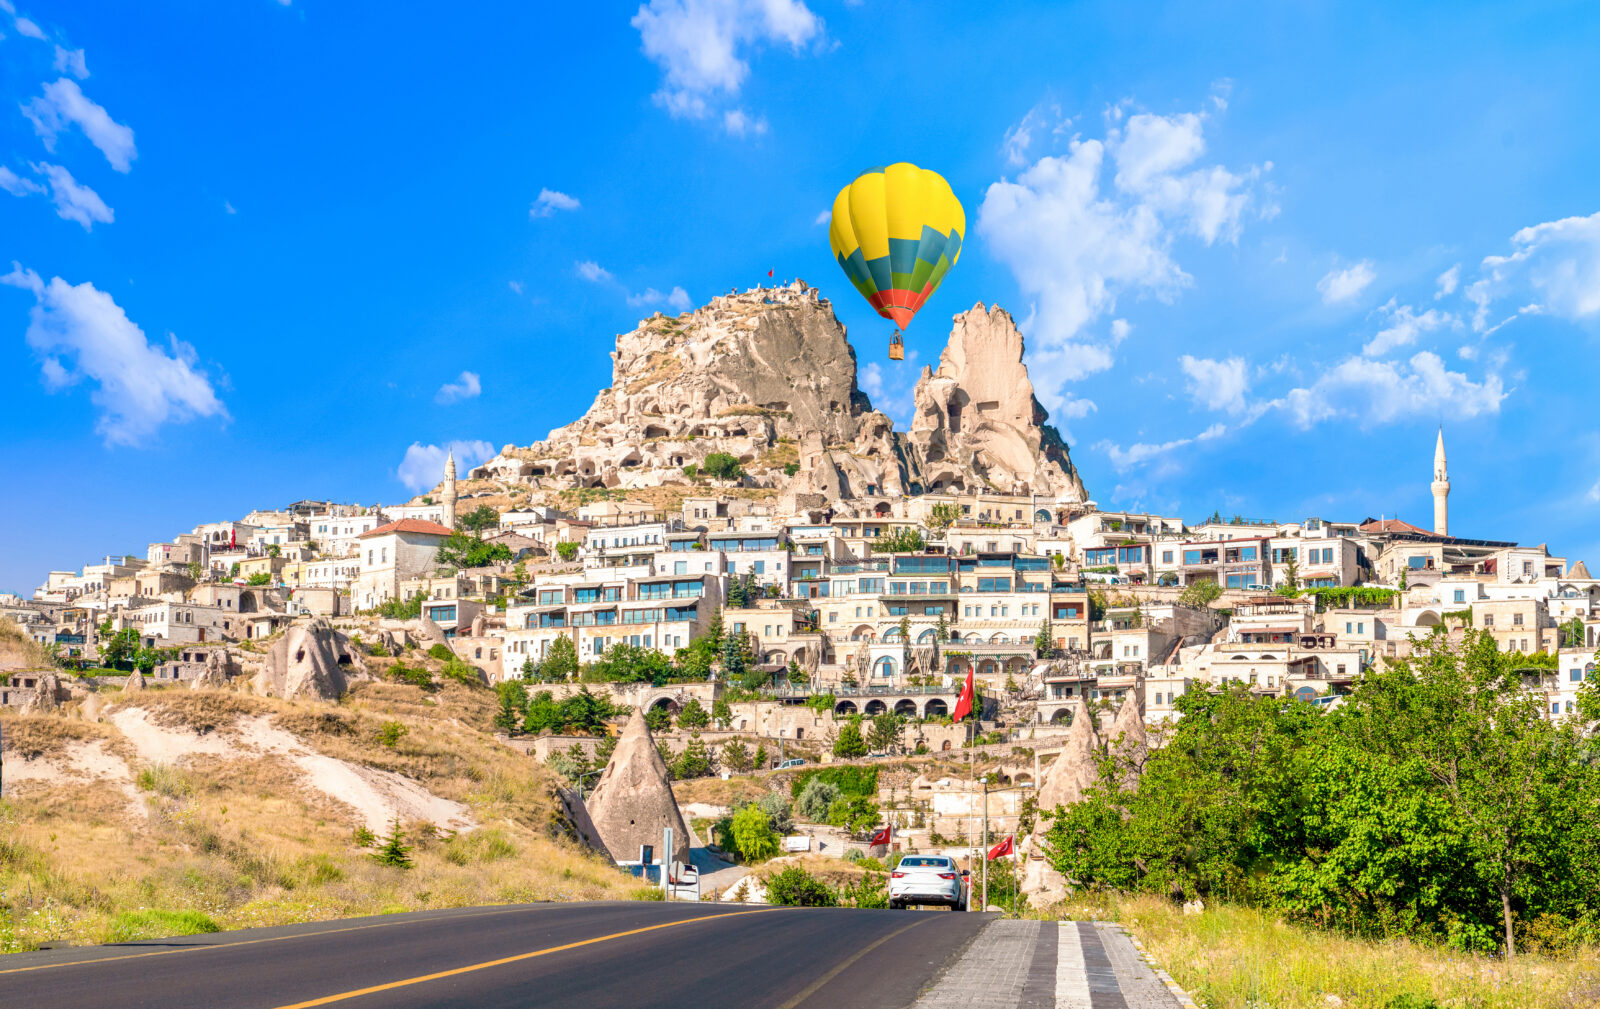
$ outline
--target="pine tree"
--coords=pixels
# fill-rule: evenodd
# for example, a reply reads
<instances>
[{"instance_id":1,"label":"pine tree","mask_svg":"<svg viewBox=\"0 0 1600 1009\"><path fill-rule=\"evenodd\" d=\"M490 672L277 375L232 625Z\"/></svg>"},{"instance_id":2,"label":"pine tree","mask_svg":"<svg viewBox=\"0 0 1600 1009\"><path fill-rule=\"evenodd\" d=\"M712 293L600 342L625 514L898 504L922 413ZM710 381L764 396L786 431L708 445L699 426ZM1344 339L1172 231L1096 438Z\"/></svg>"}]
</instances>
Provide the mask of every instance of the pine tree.
<instances>
[{"instance_id":1,"label":"pine tree","mask_svg":"<svg viewBox=\"0 0 1600 1009\"><path fill-rule=\"evenodd\" d=\"M390 832L384 839L380 847L369 856L380 864L403 869L411 869L413 862L409 855L412 846L404 844L404 837L397 816L392 823Z\"/></svg>"},{"instance_id":2,"label":"pine tree","mask_svg":"<svg viewBox=\"0 0 1600 1009\"><path fill-rule=\"evenodd\" d=\"M769 761L769 756L764 745L759 743L752 758L752 765L756 770L765 769Z\"/></svg>"},{"instance_id":3,"label":"pine tree","mask_svg":"<svg viewBox=\"0 0 1600 1009\"><path fill-rule=\"evenodd\" d=\"M722 611L720 607L714 614L704 636L710 643L713 650L720 652L723 646L724 628Z\"/></svg>"},{"instance_id":4,"label":"pine tree","mask_svg":"<svg viewBox=\"0 0 1600 1009\"><path fill-rule=\"evenodd\" d=\"M730 633L725 636L723 651L722 676L724 682L732 683L742 681L746 671L745 654L745 646L743 635Z\"/></svg>"}]
</instances>

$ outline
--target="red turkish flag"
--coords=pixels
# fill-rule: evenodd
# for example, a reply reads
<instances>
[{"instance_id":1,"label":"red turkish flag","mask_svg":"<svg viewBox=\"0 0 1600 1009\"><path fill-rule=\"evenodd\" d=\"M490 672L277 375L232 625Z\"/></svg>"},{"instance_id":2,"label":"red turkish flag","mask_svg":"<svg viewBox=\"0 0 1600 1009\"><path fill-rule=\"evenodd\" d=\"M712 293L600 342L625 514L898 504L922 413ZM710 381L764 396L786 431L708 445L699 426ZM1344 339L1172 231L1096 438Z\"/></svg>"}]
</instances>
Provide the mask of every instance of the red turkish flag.
<instances>
[{"instance_id":1,"label":"red turkish flag","mask_svg":"<svg viewBox=\"0 0 1600 1009\"><path fill-rule=\"evenodd\" d=\"M769 268L768 274L769 278L774 276L774 270L770 269Z\"/></svg>"},{"instance_id":2,"label":"red turkish flag","mask_svg":"<svg viewBox=\"0 0 1600 1009\"><path fill-rule=\"evenodd\" d=\"M974 696L974 679L973 672L970 668L952 714L953 721L958 722L972 713Z\"/></svg>"},{"instance_id":3,"label":"red turkish flag","mask_svg":"<svg viewBox=\"0 0 1600 1009\"><path fill-rule=\"evenodd\" d=\"M892 836L892 825L886 825L873 834L868 843L869 847L881 845L890 845Z\"/></svg>"},{"instance_id":4,"label":"red turkish flag","mask_svg":"<svg viewBox=\"0 0 1600 1009\"><path fill-rule=\"evenodd\" d=\"M1009 835L1006 839L993 847L988 852L988 859L993 860L1014 853L1014 835Z\"/></svg>"}]
</instances>

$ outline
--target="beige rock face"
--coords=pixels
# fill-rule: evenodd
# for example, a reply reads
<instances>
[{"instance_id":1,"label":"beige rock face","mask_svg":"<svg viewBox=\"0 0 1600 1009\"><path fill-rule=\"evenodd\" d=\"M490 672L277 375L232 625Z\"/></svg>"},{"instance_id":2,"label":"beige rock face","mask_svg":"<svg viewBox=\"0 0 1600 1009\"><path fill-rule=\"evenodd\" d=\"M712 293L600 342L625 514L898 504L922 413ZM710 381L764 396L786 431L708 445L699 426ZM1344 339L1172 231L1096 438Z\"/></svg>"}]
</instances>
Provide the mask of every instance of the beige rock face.
<instances>
[{"instance_id":1,"label":"beige rock face","mask_svg":"<svg viewBox=\"0 0 1600 1009\"><path fill-rule=\"evenodd\" d=\"M1134 690L1129 691L1108 734L1108 745L1116 758L1121 786L1126 790L1136 786L1148 753L1148 743L1145 722L1139 701L1143 695L1143 679L1139 678Z\"/></svg>"},{"instance_id":2,"label":"beige rock face","mask_svg":"<svg viewBox=\"0 0 1600 1009\"><path fill-rule=\"evenodd\" d=\"M589 815L604 845L615 859L636 860L641 845L650 845L659 854L664 828L671 827L674 832L673 860L687 862L689 858L688 833L672 791L669 775L646 724L642 709L637 706L594 790L587 802Z\"/></svg>"},{"instance_id":3,"label":"beige rock face","mask_svg":"<svg viewBox=\"0 0 1600 1009\"><path fill-rule=\"evenodd\" d=\"M1044 776L1039 792L1038 803L1041 811L1053 811L1057 805L1065 806L1079 801L1087 790L1098 782L1098 767L1096 759L1100 748L1093 726L1093 720L1080 698L1073 698L1070 707L1072 722L1063 749ZM1043 831L1043 819L1035 830Z\"/></svg>"},{"instance_id":4,"label":"beige rock face","mask_svg":"<svg viewBox=\"0 0 1600 1009\"><path fill-rule=\"evenodd\" d=\"M911 432L899 432L857 386L857 356L829 302L799 280L789 286L714 298L709 305L676 317L656 315L616 339L611 387L601 391L584 416L526 449L510 446L469 475L551 492L575 487L642 488L691 484L682 467L702 464L709 453L725 452L741 460L747 485L773 488L804 501L834 502L953 489L1017 491L1080 501L1084 492L1064 444L1035 398L1022 360L1023 340L1007 312L980 306L958 316L937 373L926 369L915 391L916 415ZM792 462L799 469L791 478L783 468Z\"/></svg>"},{"instance_id":5,"label":"beige rock face","mask_svg":"<svg viewBox=\"0 0 1600 1009\"><path fill-rule=\"evenodd\" d=\"M142 691L146 686L143 674L140 670L134 669L128 676L125 682L124 690L129 692L138 691Z\"/></svg>"},{"instance_id":6,"label":"beige rock face","mask_svg":"<svg viewBox=\"0 0 1600 1009\"><path fill-rule=\"evenodd\" d=\"M348 691L350 678L365 674L365 667L359 653L344 634L335 630L326 621L318 620L310 623L293 625L272 647L256 680L257 690L268 695L289 698L299 697L334 701Z\"/></svg>"},{"instance_id":7,"label":"beige rock face","mask_svg":"<svg viewBox=\"0 0 1600 1009\"><path fill-rule=\"evenodd\" d=\"M914 392L915 413L909 438L920 463L922 483L927 490L984 490L986 486L1012 493L1030 493L1071 501L1085 500L1084 488L1057 430L1045 424L1048 414L1037 400L1023 360L1024 340L1009 314L997 305L987 309L981 303L955 317L953 329L936 371L925 367Z\"/></svg>"},{"instance_id":8,"label":"beige rock face","mask_svg":"<svg viewBox=\"0 0 1600 1009\"><path fill-rule=\"evenodd\" d=\"M230 674L236 673L237 669L232 660L230 653L225 649L213 649L208 653L204 669L191 683L191 689L199 690L206 689L223 689L228 686Z\"/></svg>"}]
</instances>

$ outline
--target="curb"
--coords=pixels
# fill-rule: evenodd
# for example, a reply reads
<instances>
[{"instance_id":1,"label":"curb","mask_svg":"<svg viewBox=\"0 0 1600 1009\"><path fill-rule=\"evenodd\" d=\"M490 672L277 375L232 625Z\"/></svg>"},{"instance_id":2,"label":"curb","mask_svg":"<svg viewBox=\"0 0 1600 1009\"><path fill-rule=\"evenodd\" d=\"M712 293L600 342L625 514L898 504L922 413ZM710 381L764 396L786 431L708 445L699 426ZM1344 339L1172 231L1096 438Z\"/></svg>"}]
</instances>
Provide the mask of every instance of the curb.
<instances>
[{"instance_id":1,"label":"curb","mask_svg":"<svg viewBox=\"0 0 1600 1009\"><path fill-rule=\"evenodd\" d=\"M1156 963L1140 940L1125 926L1118 923L1107 923L1121 929L1128 937L1144 962L1165 986L1183 1009L1200 1009L1193 999L1160 965Z\"/></svg>"}]
</instances>

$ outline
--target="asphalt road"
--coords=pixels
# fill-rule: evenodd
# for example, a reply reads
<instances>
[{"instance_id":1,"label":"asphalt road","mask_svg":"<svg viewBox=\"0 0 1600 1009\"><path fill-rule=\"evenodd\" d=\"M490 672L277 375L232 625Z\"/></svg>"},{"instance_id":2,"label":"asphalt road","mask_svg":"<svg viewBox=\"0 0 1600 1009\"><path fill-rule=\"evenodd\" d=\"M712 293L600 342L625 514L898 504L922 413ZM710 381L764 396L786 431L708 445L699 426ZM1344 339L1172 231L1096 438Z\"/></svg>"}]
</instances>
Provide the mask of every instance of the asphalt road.
<instances>
[{"instance_id":1,"label":"asphalt road","mask_svg":"<svg viewBox=\"0 0 1600 1009\"><path fill-rule=\"evenodd\" d=\"M522 905L416 913L93 947L46 950L0 957L0 1006L34 1009L292 1009L326 1005L363 1009L375 1007L654 1007L780 1009L891 1009L911 1004L995 916L989 914L620 902Z\"/></svg>"}]
</instances>

